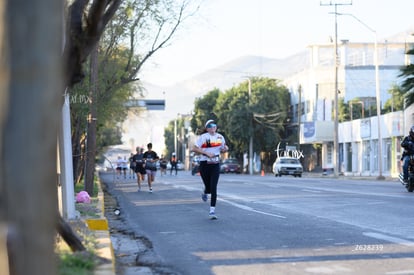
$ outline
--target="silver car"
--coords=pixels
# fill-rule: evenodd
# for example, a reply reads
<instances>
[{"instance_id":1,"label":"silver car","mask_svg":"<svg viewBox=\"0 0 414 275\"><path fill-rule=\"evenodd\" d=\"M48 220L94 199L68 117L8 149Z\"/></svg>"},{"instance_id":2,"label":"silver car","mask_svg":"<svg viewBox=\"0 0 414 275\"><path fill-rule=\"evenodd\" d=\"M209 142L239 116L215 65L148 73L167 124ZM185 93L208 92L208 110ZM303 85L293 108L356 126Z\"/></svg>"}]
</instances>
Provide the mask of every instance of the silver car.
<instances>
[{"instance_id":1,"label":"silver car","mask_svg":"<svg viewBox=\"0 0 414 275\"><path fill-rule=\"evenodd\" d=\"M301 177L303 172L303 168L300 162L297 158L289 157L280 157L276 159L276 160L273 164L273 172L276 177L278 176L280 177L283 175L292 175L295 177Z\"/></svg>"}]
</instances>

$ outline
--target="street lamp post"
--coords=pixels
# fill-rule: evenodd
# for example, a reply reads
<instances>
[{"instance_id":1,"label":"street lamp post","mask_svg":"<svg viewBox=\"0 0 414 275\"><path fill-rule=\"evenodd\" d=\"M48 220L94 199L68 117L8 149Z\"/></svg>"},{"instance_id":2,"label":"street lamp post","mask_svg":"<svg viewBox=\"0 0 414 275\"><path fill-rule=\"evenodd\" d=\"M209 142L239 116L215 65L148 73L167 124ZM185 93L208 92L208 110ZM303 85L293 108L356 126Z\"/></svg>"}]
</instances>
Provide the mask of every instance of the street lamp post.
<instances>
[{"instance_id":1,"label":"street lamp post","mask_svg":"<svg viewBox=\"0 0 414 275\"><path fill-rule=\"evenodd\" d=\"M253 175L253 131L252 126L253 128L252 121L253 119L251 114L250 121L250 129L249 148L249 157L248 161L249 173L251 175ZM250 108L251 90L251 80L250 78L246 78L248 79L248 96L249 106Z\"/></svg>"},{"instance_id":2,"label":"street lamp post","mask_svg":"<svg viewBox=\"0 0 414 275\"><path fill-rule=\"evenodd\" d=\"M375 55L375 79L377 104L378 136L378 162L379 168L378 166L379 172L378 179L385 179L383 175L382 174L382 146L381 125L381 120L380 122L381 114L381 109L380 94L379 73L379 62L377 36L377 32L371 29L370 30L374 32L375 36L375 43L374 47Z\"/></svg>"},{"instance_id":3,"label":"street lamp post","mask_svg":"<svg viewBox=\"0 0 414 275\"><path fill-rule=\"evenodd\" d=\"M334 44L335 64L334 63L335 69L335 76L334 99L334 159L334 176L337 177L339 172L339 150L338 123L339 125L338 118L338 69L339 63L338 65L339 60L338 47L338 35L337 12L337 5L335 5L335 40Z\"/></svg>"},{"instance_id":4,"label":"street lamp post","mask_svg":"<svg viewBox=\"0 0 414 275\"><path fill-rule=\"evenodd\" d=\"M174 121L174 152L177 156L177 117L176 117ZM179 114L176 115L178 116Z\"/></svg>"},{"instance_id":5,"label":"street lamp post","mask_svg":"<svg viewBox=\"0 0 414 275\"><path fill-rule=\"evenodd\" d=\"M381 97L380 93L379 72L379 66L378 45L377 32L366 24L353 14L345 13L338 13L338 15L347 15L352 17L364 26L370 31L374 33L375 38L374 47L374 53L375 75L375 80L376 100L377 112L378 144L378 168L379 174L377 179L384 179L384 176L382 174L382 147L381 124Z\"/></svg>"}]
</instances>

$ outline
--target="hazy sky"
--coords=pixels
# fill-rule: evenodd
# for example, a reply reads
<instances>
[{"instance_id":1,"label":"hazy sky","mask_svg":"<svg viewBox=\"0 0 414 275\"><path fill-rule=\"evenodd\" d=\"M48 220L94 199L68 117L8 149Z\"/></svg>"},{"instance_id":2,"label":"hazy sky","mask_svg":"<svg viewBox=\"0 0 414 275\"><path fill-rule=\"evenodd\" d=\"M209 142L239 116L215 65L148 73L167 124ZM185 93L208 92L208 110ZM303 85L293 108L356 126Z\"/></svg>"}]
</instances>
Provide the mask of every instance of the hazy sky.
<instances>
[{"instance_id":1,"label":"hazy sky","mask_svg":"<svg viewBox=\"0 0 414 275\"><path fill-rule=\"evenodd\" d=\"M308 45L315 43L327 43L330 37L334 38L335 23L334 6L323 5L331 3L352 3L352 5L338 5L338 13L351 13L377 32L378 40L405 31L414 26L414 0L275 0L205 0L197 15L186 23L168 47L160 50L155 55L144 67L140 77L143 81L165 86L190 78L195 75L245 55L254 55L275 58L283 58L299 52L305 50ZM337 17L338 21L338 40L347 39L353 42L373 42L375 37L373 32L351 16L342 15Z\"/></svg>"}]
</instances>

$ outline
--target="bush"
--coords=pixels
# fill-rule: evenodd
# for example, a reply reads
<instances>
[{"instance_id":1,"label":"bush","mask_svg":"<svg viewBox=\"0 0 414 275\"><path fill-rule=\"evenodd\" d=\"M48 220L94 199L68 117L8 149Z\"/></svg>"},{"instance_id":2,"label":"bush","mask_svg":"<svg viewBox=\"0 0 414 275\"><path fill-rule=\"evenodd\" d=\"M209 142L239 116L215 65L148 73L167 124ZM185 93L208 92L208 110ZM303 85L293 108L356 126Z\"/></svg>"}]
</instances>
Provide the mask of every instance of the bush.
<instances>
[{"instance_id":1,"label":"bush","mask_svg":"<svg viewBox=\"0 0 414 275\"><path fill-rule=\"evenodd\" d=\"M58 273L60 275L70 275L74 274L81 275L86 275L93 274L96 264L95 255L87 251L86 252L70 253L66 252L66 253L59 254Z\"/></svg>"}]
</instances>

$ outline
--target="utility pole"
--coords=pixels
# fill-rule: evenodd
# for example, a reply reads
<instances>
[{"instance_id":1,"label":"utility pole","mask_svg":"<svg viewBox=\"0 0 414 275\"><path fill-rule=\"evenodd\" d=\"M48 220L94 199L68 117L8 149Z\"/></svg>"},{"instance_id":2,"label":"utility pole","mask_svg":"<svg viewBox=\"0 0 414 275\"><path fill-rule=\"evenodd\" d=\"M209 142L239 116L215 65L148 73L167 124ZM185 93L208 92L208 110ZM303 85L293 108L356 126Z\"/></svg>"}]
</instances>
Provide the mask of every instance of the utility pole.
<instances>
[{"instance_id":1,"label":"utility pole","mask_svg":"<svg viewBox=\"0 0 414 275\"><path fill-rule=\"evenodd\" d=\"M249 147L249 170L249 175L253 175L253 114L251 111L250 124L250 128ZM248 91L249 109L251 106L251 95L252 85L251 80L252 79L248 78Z\"/></svg>"},{"instance_id":2,"label":"utility pole","mask_svg":"<svg viewBox=\"0 0 414 275\"><path fill-rule=\"evenodd\" d=\"M333 158L334 170L334 176L337 178L340 165L339 160L339 152L338 131L338 74L339 63L338 44L338 35L337 12L337 7L343 5L352 5L352 1L348 1L347 3L343 2L343 3L329 1L329 3L323 3L321 0L320 5L323 6L334 6L335 24L335 30L334 53L335 78L334 99L334 154Z\"/></svg>"},{"instance_id":3,"label":"utility pole","mask_svg":"<svg viewBox=\"0 0 414 275\"><path fill-rule=\"evenodd\" d=\"M87 119L87 132L85 156L85 163L84 186L84 190L88 192L92 196L93 192L95 169L96 145L97 119L97 109L98 77L98 43L91 52L90 57L90 68L91 72L90 77L90 90L89 95L90 99L89 106L89 113Z\"/></svg>"}]
</instances>

